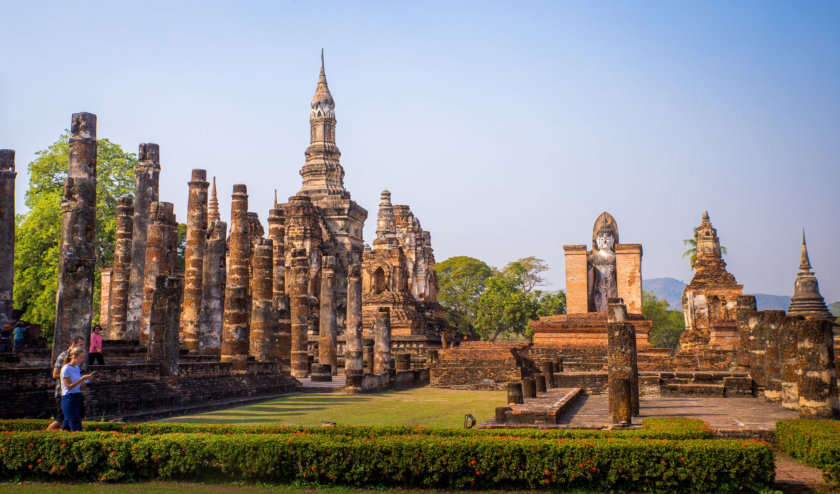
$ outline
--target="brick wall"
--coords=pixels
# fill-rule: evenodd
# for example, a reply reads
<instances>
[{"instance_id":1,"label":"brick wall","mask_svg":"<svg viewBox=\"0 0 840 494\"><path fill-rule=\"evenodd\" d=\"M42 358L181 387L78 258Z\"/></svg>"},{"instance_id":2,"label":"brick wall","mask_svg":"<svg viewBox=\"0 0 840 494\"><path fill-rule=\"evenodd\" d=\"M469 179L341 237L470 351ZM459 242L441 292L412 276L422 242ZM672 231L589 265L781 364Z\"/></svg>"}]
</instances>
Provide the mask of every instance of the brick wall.
<instances>
[{"instance_id":1,"label":"brick wall","mask_svg":"<svg viewBox=\"0 0 840 494\"><path fill-rule=\"evenodd\" d=\"M588 312L588 293L587 270L587 256L586 245L564 245L565 257L566 283L567 309L567 313L572 314Z\"/></svg>"}]
</instances>

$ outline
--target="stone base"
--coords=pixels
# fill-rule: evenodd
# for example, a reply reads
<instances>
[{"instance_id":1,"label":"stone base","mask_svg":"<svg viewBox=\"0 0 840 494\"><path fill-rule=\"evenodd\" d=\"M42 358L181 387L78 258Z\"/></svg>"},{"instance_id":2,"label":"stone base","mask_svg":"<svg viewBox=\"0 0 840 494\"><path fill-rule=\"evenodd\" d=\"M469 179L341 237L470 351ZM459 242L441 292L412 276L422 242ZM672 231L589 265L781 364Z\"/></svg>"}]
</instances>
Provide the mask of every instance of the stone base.
<instances>
[{"instance_id":1,"label":"stone base","mask_svg":"<svg viewBox=\"0 0 840 494\"><path fill-rule=\"evenodd\" d=\"M310 376L310 380L314 382L332 382L332 370L330 364L312 364Z\"/></svg>"},{"instance_id":2,"label":"stone base","mask_svg":"<svg viewBox=\"0 0 840 494\"><path fill-rule=\"evenodd\" d=\"M560 347L607 347L607 313L579 313L543 317L529 324L534 333L533 341L536 347L540 345ZM652 323L638 314L628 314L628 321L634 324L636 332L637 350L640 352L651 348L648 338Z\"/></svg>"}]
</instances>

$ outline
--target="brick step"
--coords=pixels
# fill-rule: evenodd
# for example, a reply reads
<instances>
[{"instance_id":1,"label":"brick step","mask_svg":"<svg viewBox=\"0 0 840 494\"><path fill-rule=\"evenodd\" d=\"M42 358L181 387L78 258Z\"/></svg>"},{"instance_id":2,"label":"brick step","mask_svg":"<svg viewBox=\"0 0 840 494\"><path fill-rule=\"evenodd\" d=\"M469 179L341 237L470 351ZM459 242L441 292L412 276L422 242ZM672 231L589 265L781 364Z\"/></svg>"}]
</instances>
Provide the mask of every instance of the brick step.
<instances>
[{"instance_id":1,"label":"brick step","mask_svg":"<svg viewBox=\"0 0 840 494\"><path fill-rule=\"evenodd\" d=\"M684 384L664 384L661 388L661 392L663 396L715 396L724 397L725 388L723 384L708 384L686 383Z\"/></svg>"}]
</instances>

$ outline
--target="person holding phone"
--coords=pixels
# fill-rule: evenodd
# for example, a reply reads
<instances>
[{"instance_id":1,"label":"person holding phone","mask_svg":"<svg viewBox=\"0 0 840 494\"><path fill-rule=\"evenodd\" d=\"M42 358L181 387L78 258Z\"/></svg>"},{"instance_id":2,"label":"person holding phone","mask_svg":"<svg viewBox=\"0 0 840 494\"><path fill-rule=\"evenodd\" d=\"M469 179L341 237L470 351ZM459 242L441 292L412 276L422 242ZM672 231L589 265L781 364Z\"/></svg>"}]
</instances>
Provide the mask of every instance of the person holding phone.
<instances>
[{"instance_id":1,"label":"person holding phone","mask_svg":"<svg viewBox=\"0 0 840 494\"><path fill-rule=\"evenodd\" d=\"M93 372L82 376L80 366L84 359L84 349L77 347L70 350L67 356L68 362L61 368L62 409L65 417L62 426L62 430L82 431L81 414L81 399L82 395L81 390L82 386L89 381L93 376Z\"/></svg>"}]
</instances>

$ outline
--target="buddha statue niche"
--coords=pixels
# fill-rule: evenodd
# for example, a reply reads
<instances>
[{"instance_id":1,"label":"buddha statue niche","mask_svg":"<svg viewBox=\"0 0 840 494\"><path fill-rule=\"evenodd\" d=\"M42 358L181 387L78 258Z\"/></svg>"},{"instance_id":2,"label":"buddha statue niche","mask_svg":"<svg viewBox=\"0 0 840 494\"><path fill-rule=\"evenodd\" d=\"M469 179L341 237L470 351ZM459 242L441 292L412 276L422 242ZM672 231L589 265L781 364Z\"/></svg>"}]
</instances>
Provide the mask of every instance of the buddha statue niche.
<instances>
[{"instance_id":1,"label":"buddha statue niche","mask_svg":"<svg viewBox=\"0 0 840 494\"><path fill-rule=\"evenodd\" d=\"M593 249L587 257L588 305L589 312L607 312L607 299L617 297L617 286L615 246L618 239L617 228L614 221L610 215L604 213L596 220L593 230Z\"/></svg>"}]
</instances>

